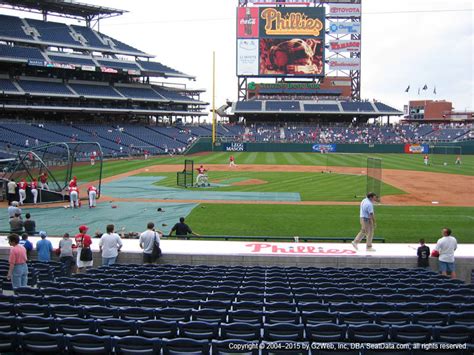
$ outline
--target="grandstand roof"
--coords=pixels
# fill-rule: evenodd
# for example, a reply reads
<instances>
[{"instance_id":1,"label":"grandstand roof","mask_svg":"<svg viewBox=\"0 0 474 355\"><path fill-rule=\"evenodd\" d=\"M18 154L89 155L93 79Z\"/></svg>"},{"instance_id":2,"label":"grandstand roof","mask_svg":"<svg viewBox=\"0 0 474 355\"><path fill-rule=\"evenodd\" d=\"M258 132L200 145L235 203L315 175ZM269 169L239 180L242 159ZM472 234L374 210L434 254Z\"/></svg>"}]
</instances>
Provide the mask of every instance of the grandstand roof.
<instances>
[{"instance_id":1,"label":"grandstand roof","mask_svg":"<svg viewBox=\"0 0 474 355\"><path fill-rule=\"evenodd\" d=\"M71 0L40 0L42 1L34 0L0 0L0 5L13 8L17 10L47 13L58 16L87 19L88 20L119 16L129 11L112 8L88 4L78 2Z\"/></svg>"}]
</instances>

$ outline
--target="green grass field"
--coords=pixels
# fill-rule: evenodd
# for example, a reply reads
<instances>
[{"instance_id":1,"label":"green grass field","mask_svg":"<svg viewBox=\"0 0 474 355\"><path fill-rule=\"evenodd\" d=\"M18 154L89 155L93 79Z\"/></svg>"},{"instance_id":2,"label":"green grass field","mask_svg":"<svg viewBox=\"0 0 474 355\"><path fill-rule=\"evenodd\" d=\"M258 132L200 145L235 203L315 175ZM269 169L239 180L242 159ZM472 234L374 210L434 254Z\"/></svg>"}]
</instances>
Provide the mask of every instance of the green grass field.
<instances>
[{"instance_id":1,"label":"green grass field","mask_svg":"<svg viewBox=\"0 0 474 355\"><path fill-rule=\"evenodd\" d=\"M300 194L302 201L358 201L366 192L366 175L325 174L319 173L275 172L241 172L237 171L233 171L221 172L217 171L211 173L211 182L216 180L223 184L228 183L253 179L258 179L267 182L263 184L236 186L228 186L213 188L206 188L206 191L228 191L251 192L295 192ZM160 176L166 176L166 178L155 184L162 186L166 186L176 188L176 173L170 173L166 174L160 173ZM404 192L388 184L382 184L382 190L384 195L402 194ZM190 188L189 190L199 191L202 189L196 188ZM145 173L139 175L145 175L152 176L156 174Z\"/></svg>"},{"instance_id":2,"label":"green grass field","mask_svg":"<svg viewBox=\"0 0 474 355\"><path fill-rule=\"evenodd\" d=\"M264 204L260 205L218 204L210 204L202 203L186 218L194 230L201 234L216 235L283 236L354 236L358 231L358 206L308 206ZM455 166L454 161L430 166L423 166L423 157L419 155L393 154L328 154L324 155L312 153L237 153L220 152L190 157L163 157L147 160L124 160L104 162L103 178L157 164L182 164L185 159L193 159L196 164L228 164L228 158L231 154L235 156L237 164L268 164L365 167L367 156L383 158L383 169L397 169L467 175L474 176L474 156L463 156L463 166ZM474 242L474 208L429 206L429 207L406 207L376 206L378 224L376 236L384 237L387 242L415 242L422 237L432 243L439 238L441 228L447 226L453 229L453 233L460 242L470 243ZM302 200L350 201L361 200L353 196L363 195L365 188L365 177L335 174L240 172L236 169L228 172L212 172L211 180L229 181L243 179L261 179L268 183L261 185L219 187L219 190L231 191L286 192L300 192ZM92 173L88 165L75 167L74 173L81 182L97 178L97 173ZM175 173L160 173L167 177L158 184L176 188ZM382 189L383 194L399 194L404 192L385 184Z\"/></svg>"},{"instance_id":3,"label":"green grass field","mask_svg":"<svg viewBox=\"0 0 474 355\"><path fill-rule=\"evenodd\" d=\"M360 167L366 167L366 163L367 157L375 157L382 158L383 162L383 168L432 172L467 175L474 175L474 156L467 155L463 156L463 161L461 166L454 165L454 159L446 166L439 164L428 166L423 166L423 157L420 155L398 154L340 154L334 153L328 154L306 153L251 153L243 152L239 153L219 152L200 156L182 157L184 156L170 157L162 157L146 160L124 160L106 161L104 164L103 177L107 177L137 169L158 164L183 164L185 159L190 159L194 160L195 164L228 164L228 157L233 154L236 159L237 164L267 164L290 165L335 166ZM95 171L92 175L90 165L76 166L73 172L81 181L89 181L96 178L97 174Z\"/></svg>"},{"instance_id":4,"label":"green grass field","mask_svg":"<svg viewBox=\"0 0 474 355\"><path fill-rule=\"evenodd\" d=\"M269 204L261 205L242 205L208 204L204 203L194 209L187 221L197 233L205 235L279 236L311 236L344 237L355 236L359 230L359 206L335 206L273 205ZM447 226L451 227L459 242L470 243L474 242L473 232L474 222L474 208L440 207L408 207L376 206L377 226L375 235L385 238L387 242L417 242L421 237L430 242L435 242L440 236L442 227Z\"/></svg>"}]
</instances>

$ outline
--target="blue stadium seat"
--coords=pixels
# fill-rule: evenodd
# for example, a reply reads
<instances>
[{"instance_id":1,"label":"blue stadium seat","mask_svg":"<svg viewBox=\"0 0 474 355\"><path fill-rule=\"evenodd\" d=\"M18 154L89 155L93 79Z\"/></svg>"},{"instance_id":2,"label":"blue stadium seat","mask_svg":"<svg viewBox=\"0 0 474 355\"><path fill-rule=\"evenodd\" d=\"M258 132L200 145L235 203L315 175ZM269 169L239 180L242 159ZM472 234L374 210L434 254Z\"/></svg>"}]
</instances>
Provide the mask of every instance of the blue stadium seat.
<instances>
[{"instance_id":1,"label":"blue stadium seat","mask_svg":"<svg viewBox=\"0 0 474 355\"><path fill-rule=\"evenodd\" d=\"M66 342L69 353L76 354L91 354L93 353L97 354L110 353L112 350L112 338L109 336L100 336L89 334L78 334L76 335L70 335L66 336Z\"/></svg>"},{"instance_id":2,"label":"blue stadium seat","mask_svg":"<svg viewBox=\"0 0 474 355\"><path fill-rule=\"evenodd\" d=\"M213 323L197 321L192 321L190 322L178 322L178 328L179 336L185 338L195 339L199 340L204 339L209 340L209 341L218 337L219 327L218 323Z\"/></svg>"},{"instance_id":3,"label":"blue stadium seat","mask_svg":"<svg viewBox=\"0 0 474 355\"><path fill-rule=\"evenodd\" d=\"M149 338L175 338L177 335L177 325L176 321L149 320L147 321L138 321L137 324L138 335Z\"/></svg>"},{"instance_id":4,"label":"blue stadium seat","mask_svg":"<svg viewBox=\"0 0 474 355\"><path fill-rule=\"evenodd\" d=\"M256 323L255 324L249 323L224 323L220 325L220 333L222 339L229 339L252 340L259 340L260 338L261 325Z\"/></svg>"},{"instance_id":5,"label":"blue stadium seat","mask_svg":"<svg viewBox=\"0 0 474 355\"><path fill-rule=\"evenodd\" d=\"M44 332L29 332L31 333L19 334L19 342L23 352L26 353L39 353L60 354L65 352L65 346L64 335L60 334L51 334Z\"/></svg>"},{"instance_id":6,"label":"blue stadium seat","mask_svg":"<svg viewBox=\"0 0 474 355\"><path fill-rule=\"evenodd\" d=\"M16 322L18 331L23 332L39 332L54 333L56 330L56 325L53 317L49 317L27 316L25 317L17 317Z\"/></svg>"},{"instance_id":7,"label":"blue stadium seat","mask_svg":"<svg viewBox=\"0 0 474 355\"><path fill-rule=\"evenodd\" d=\"M263 311L253 310L237 310L233 311L229 311L228 314L228 322L231 323L246 323L259 324L263 324L263 318L264 314Z\"/></svg>"},{"instance_id":8,"label":"blue stadium seat","mask_svg":"<svg viewBox=\"0 0 474 355\"><path fill-rule=\"evenodd\" d=\"M103 298L94 296L81 296L79 297L74 297L73 300L74 304L78 306L105 306L105 301Z\"/></svg>"},{"instance_id":9,"label":"blue stadium seat","mask_svg":"<svg viewBox=\"0 0 474 355\"><path fill-rule=\"evenodd\" d=\"M220 310L203 308L198 310L193 310L191 313L191 319L194 321L199 321L206 322L217 323L226 322L227 312L226 310Z\"/></svg>"},{"instance_id":10,"label":"blue stadium seat","mask_svg":"<svg viewBox=\"0 0 474 355\"><path fill-rule=\"evenodd\" d=\"M432 329L433 328L419 325L406 325L402 326L391 326L390 331L390 337L393 341L403 343L427 343L431 341L432 335Z\"/></svg>"},{"instance_id":11,"label":"blue stadium seat","mask_svg":"<svg viewBox=\"0 0 474 355\"><path fill-rule=\"evenodd\" d=\"M349 325L347 329L348 341L355 343L382 343L387 341L389 332L389 326L385 326L374 324L362 324L360 325Z\"/></svg>"},{"instance_id":12,"label":"blue stadium seat","mask_svg":"<svg viewBox=\"0 0 474 355\"><path fill-rule=\"evenodd\" d=\"M17 332L15 331L8 332L0 331L0 352L3 353L17 353L18 349L19 349L19 341Z\"/></svg>"},{"instance_id":13,"label":"blue stadium seat","mask_svg":"<svg viewBox=\"0 0 474 355\"><path fill-rule=\"evenodd\" d=\"M56 318L55 320L57 329L59 333L68 334L82 334L84 333L95 334L97 328L95 319L90 319L76 318L72 317L70 318Z\"/></svg>"},{"instance_id":14,"label":"blue stadium seat","mask_svg":"<svg viewBox=\"0 0 474 355\"><path fill-rule=\"evenodd\" d=\"M264 315L265 319L265 323L270 324L279 323L283 323L300 324L301 322L300 317L300 313L298 312L286 311L272 311L268 312L265 312Z\"/></svg>"},{"instance_id":15,"label":"blue stadium seat","mask_svg":"<svg viewBox=\"0 0 474 355\"><path fill-rule=\"evenodd\" d=\"M337 322L337 313L335 313L324 311L317 311L307 312L303 311L302 314L302 319L304 324L309 325L325 323L332 323L336 324Z\"/></svg>"},{"instance_id":16,"label":"blue stadium seat","mask_svg":"<svg viewBox=\"0 0 474 355\"><path fill-rule=\"evenodd\" d=\"M324 324L310 325L306 326L307 339L311 342L324 343L333 343L346 340L346 326L327 323L322 323Z\"/></svg>"},{"instance_id":17,"label":"blue stadium seat","mask_svg":"<svg viewBox=\"0 0 474 355\"><path fill-rule=\"evenodd\" d=\"M96 324L99 335L120 336L118 337L127 336L133 336L137 334L136 322L132 320L114 319L107 319L103 320L97 320Z\"/></svg>"},{"instance_id":18,"label":"blue stadium seat","mask_svg":"<svg viewBox=\"0 0 474 355\"><path fill-rule=\"evenodd\" d=\"M124 307L118 309L118 315L121 319L138 321L138 320L142 321L155 319L155 313L154 309L149 308L135 307Z\"/></svg>"},{"instance_id":19,"label":"blue stadium seat","mask_svg":"<svg viewBox=\"0 0 474 355\"><path fill-rule=\"evenodd\" d=\"M387 325L406 325L411 323L412 318L411 313L406 312L392 311L390 312L380 312L376 313L375 320L376 324Z\"/></svg>"},{"instance_id":20,"label":"blue stadium seat","mask_svg":"<svg viewBox=\"0 0 474 355\"><path fill-rule=\"evenodd\" d=\"M56 305L53 305L49 307L52 316L53 316L57 318L66 318L70 317L77 318L83 318L84 316L84 307L80 306L57 305Z\"/></svg>"},{"instance_id":21,"label":"blue stadium seat","mask_svg":"<svg viewBox=\"0 0 474 355\"><path fill-rule=\"evenodd\" d=\"M162 341L159 339L151 339L138 336L127 336L123 337L116 337L112 339L114 349L117 355L136 355L134 354L148 355L161 354L161 349Z\"/></svg>"},{"instance_id":22,"label":"blue stadium seat","mask_svg":"<svg viewBox=\"0 0 474 355\"><path fill-rule=\"evenodd\" d=\"M162 309L158 309L155 311L155 315L158 320L169 321L181 321L185 322L190 321L191 315L191 309L166 308Z\"/></svg>"},{"instance_id":23,"label":"blue stadium seat","mask_svg":"<svg viewBox=\"0 0 474 355\"><path fill-rule=\"evenodd\" d=\"M346 303L338 303L330 304L330 308L331 312L351 312L362 311L363 307L363 304L348 302Z\"/></svg>"},{"instance_id":24,"label":"blue stadium seat","mask_svg":"<svg viewBox=\"0 0 474 355\"><path fill-rule=\"evenodd\" d=\"M208 355L210 350L210 343L206 340L197 340L185 338L177 338L169 340L163 340L163 355L186 354L193 354L197 355L201 354L204 355Z\"/></svg>"},{"instance_id":25,"label":"blue stadium seat","mask_svg":"<svg viewBox=\"0 0 474 355\"><path fill-rule=\"evenodd\" d=\"M435 325L433 333L434 334L433 339L436 342L444 343L461 344L468 344L474 342L474 328L466 326L458 325L453 325L449 326L441 327Z\"/></svg>"},{"instance_id":26,"label":"blue stadium seat","mask_svg":"<svg viewBox=\"0 0 474 355\"><path fill-rule=\"evenodd\" d=\"M435 326L433 325L443 326L447 324L448 322L449 313L445 313L433 311L428 311L424 312L419 312L413 313L413 323L416 324L427 326Z\"/></svg>"},{"instance_id":27,"label":"blue stadium seat","mask_svg":"<svg viewBox=\"0 0 474 355\"><path fill-rule=\"evenodd\" d=\"M17 326L16 319L14 316L0 316L0 332L13 332L17 330Z\"/></svg>"},{"instance_id":28,"label":"blue stadium seat","mask_svg":"<svg viewBox=\"0 0 474 355\"><path fill-rule=\"evenodd\" d=\"M293 341L304 341L304 324L279 323L275 324L264 324L263 329L263 338L268 341L290 340Z\"/></svg>"},{"instance_id":29,"label":"blue stadium seat","mask_svg":"<svg viewBox=\"0 0 474 355\"><path fill-rule=\"evenodd\" d=\"M449 324L452 325L457 325L474 326L474 311L466 311L464 312L460 312L450 313L449 316Z\"/></svg>"},{"instance_id":30,"label":"blue stadium seat","mask_svg":"<svg viewBox=\"0 0 474 355\"><path fill-rule=\"evenodd\" d=\"M375 319L375 315L372 313L365 312L359 311L356 311L352 312L342 312L338 313L338 324L356 325L372 323L374 323Z\"/></svg>"},{"instance_id":31,"label":"blue stadium seat","mask_svg":"<svg viewBox=\"0 0 474 355\"><path fill-rule=\"evenodd\" d=\"M24 317L29 316L48 317L50 314L50 310L48 306L47 305L27 304L16 304L14 307L16 315Z\"/></svg>"},{"instance_id":32,"label":"blue stadium seat","mask_svg":"<svg viewBox=\"0 0 474 355\"><path fill-rule=\"evenodd\" d=\"M212 355L226 355L230 353L235 354L259 355L258 343L240 339L217 340L213 339L212 342Z\"/></svg>"},{"instance_id":33,"label":"blue stadium seat","mask_svg":"<svg viewBox=\"0 0 474 355\"><path fill-rule=\"evenodd\" d=\"M118 313L116 308L105 307L101 306L88 306L90 307L85 307L83 308L85 317L89 318L98 319L105 319L116 318L118 317Z\"/></svg>"}]
</instances>

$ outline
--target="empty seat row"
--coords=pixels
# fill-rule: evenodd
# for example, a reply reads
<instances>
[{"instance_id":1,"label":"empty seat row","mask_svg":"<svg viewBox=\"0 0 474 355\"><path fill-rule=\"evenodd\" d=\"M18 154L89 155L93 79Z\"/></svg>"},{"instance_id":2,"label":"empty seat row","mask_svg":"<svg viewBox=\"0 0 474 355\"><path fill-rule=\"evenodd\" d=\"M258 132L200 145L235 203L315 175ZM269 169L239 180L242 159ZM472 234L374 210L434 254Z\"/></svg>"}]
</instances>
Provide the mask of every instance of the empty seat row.
<instances>
[{"instance_id":1,"label":"empty seat row","mask_svg":"<svg viewBox=\"0 0 474 355\"><path fill-rule=\"evenodd\" d=\"M451 324L474 325L474 309L466 310L451 307L441 308L434 304L426 308L420 308L404 309L403 305L399 307L389 307L379 304L367 304L358 309L346 307L342 308L332 307L329 311L327 305L315 303L303 304L298 310L294 305L282 303L265 304L263 308L253 302L243 302L231 305L220 301L211 301L200 303L189 301L158 301L151 299L142 299L137 302L140 306L120 300L110 299L107 306L94 304L92 299L88 299L84 305L64 305L10 304L0 303L0 316L5 317L13 316L72 317L104 319L115 318L140 320L147 319L156 319L182 321L193 319L211 320L224 322L228 321L265 322L270 323L280 321L299 323L369 323L406 324L410 323L419 324Z\"/></svg>"},{"instance_id":2,"label":"empty seat row","mask_svg":"<svg viewBox=\"0 0 474 355\"><path fill-rule=\"evenodd\" d=\"M58 333L71 335L80 334L119 336L137 335L150 338L165 338L170 339L180 337L190 338L199 340L226 339L261 340L276 341L282 340L320 342L337 342L380 343L390 341L402 343L426 343L430 342L461 343L473 343L474 327L470 327L458 325L442 326L406 325L384 325L376 324L354 325L323 324L309 325L286 323L263 324L247 323L215 323L198 321L182 322L140 321L109 319L111 320L97 320L73 318L57 319L51 318L25 317L11 320L13 326L1 332L21 332L26 333L39 331L52 334Z\"/></svg>"}]
</instances>

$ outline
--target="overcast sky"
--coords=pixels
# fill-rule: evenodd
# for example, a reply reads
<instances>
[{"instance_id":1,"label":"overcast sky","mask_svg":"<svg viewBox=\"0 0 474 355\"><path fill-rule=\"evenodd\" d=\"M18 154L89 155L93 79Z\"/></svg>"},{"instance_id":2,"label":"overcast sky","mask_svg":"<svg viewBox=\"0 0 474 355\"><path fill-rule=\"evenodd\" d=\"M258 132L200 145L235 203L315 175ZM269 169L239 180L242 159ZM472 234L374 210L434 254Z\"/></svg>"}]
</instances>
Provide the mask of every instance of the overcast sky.
<instances>
[{"instance_id":1,"label":"overcast sky","mask_svg":"<svg viewBox=\"0 0 474 355\"><path fill-rule=\"evenodd\" d=\"M362 98L376 99L400 109L411 99L444 99L452 101L456 110L474 110L474 72L473 68L474 34L473 23L474 16L472 0L399 0L395 1L379 0L363 0L362 51ZM185 0L163 1L137 0L80 0L82 2L128 10L126 15L100 21L100 31L155 56L157 61L197 77L197 82L186 81L190 86L207 89L204 100L211 102L212 77L212 51L216 52L217 70L216 105L220 106L227 99L235 100L237 96L237 79L235 73L236 12L237 0ZM426 84L429 89L418 94L418 89ZM409 84L411 88L409 93L404 92ZM435 85L437 95L432 94ZM52 16L50 21L59 21ZM19 16L28 17L26 13Z\"/></svg>"}]
</instances>

